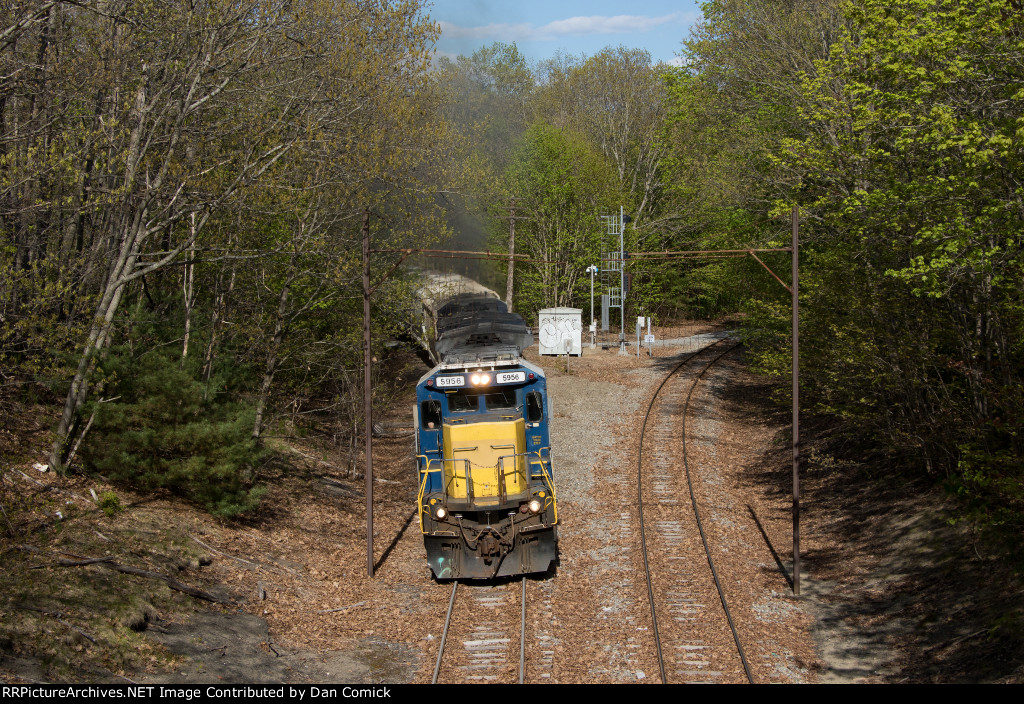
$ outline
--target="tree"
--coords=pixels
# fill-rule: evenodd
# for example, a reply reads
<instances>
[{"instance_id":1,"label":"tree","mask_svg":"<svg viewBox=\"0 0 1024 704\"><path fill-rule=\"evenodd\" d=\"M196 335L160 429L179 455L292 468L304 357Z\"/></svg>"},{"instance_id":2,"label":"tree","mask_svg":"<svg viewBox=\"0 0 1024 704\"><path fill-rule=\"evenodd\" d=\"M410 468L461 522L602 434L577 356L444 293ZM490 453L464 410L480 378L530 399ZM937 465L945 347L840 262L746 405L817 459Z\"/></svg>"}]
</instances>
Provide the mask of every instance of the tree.
<instances>
[{"instance_id":1,"label":"tree","mask_svg":"<svg viewBox=\"0 0 1024 704\"><path fill-rule=\"evenodd\" d=\"M1017 224L1024 212L1020 195L1021 129L1024 124L1024 36L1010 18L1020 14L1014 3L996 0L975 3L863 0L847 8L848 25L815 75L806 77L801 86L806 134L785 140L777 155L781 166L799 178L799 193L812 227L806 309L809 315L809 339L829 340L808 350L808 377L820 403L839 416L853 420L898 454L953 482L980 501L990 502L997 521L1024 524L1024 495L1020 490L1020 446L1022 346L1021 247Z\"/></svg>"},{"instance_id":2,"label":"tree","mask_svg":"<svg viewBox=\"0 0 1024 704\"><path fill-rule=\"evenodd\" d=\"M657 216L663 185L661 167L665 145L659 138L665 114L665 92L660 76L665 67L653 64L649 52L620 46L606 48L591 57L570 57L559 55L541 65L541 85L536 100L538 116L556 126L569 128L585 136L613 166L626 207L633 217L634 228L639 228L638 243L645 243L658 232L656 227L647 228L647 221Z\"/></svg>"},{"instance_id":3,"label":"tree","mask_svg":"<svg viewBox=\"0 0 1024 704\"><path fill-rule=\"evenodd\" d=\"M447 119L466 134L472 135L490 165L498 172L505 169L513 147L532 120L531 101L535 83L534 76L525 59L514 43L496 42L489 46L482 47L468 57L460 56L454 61L442 57L438 64L439 80L448 92Z\"/></svg>"},{"instance_id":4,"label":"tree","mask_svg":"<svg viewBox=\"0 0 1024 704\"><path fill-rule=\"evenodd\" d=\"M99 166L98 182L89 186L91 197L81 207L102 208L104 219L92 244L108 263L98 285L92 323L83 346L58 427L50 461L58 469L63 464L69 430L88 392L88 379L98 353L109 343L111 326L128 284L169 265L193 245L214 212L288 151L295 139L278 122L299 108L252 78L264 63L285 58L287 47L271 42L289 22L281 7L270 3L151 4L131 1L109 6L67 9L67 20L79 40L79 61L102 67L86 85L100 98L89 100L72 71L62 76L67 103L61 107L78 118L66 134L73 140L85 133L90 166ZM237 151L228 155L222 151L228 114L253 116L263 112L279 118L251 124ZM97 107L89 113L84 109L91 103Z\"/></svg>"},{"instance_id":5,"label":"tree","mask_svg":"<svg viewBox=\"0 0 1024 704\"><path fill-rule=\"evenodd\" d=\"M568 306L582 295L586 267L599 254L601 230L600 215L617 208L620 196L614 173L599 153L593 150L582 135L541 122L530 126L515 153L504 179L507 191L517 196L517 208L529 218L517 225L516 252L544 262L517 268L522 284L516 296L516 309L529 315L546 306Z\"/></svg>"}]
</instances>

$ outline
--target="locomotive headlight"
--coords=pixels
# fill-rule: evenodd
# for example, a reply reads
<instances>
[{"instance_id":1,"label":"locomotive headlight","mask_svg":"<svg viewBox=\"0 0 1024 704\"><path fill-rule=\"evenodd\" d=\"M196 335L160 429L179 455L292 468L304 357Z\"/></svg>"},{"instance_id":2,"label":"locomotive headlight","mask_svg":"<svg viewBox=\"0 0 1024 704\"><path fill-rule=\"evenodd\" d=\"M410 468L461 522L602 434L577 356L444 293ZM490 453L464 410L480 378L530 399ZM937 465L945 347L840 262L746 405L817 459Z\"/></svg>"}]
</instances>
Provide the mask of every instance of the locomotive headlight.
<instances>
[{"instance_id":1,"label":"locomotive headlight","mask_svg":"<svg viewBox=\"0 0 1024 704\"><path fill-rule=\"evenodd\" d=\"M535 498L529 501L527 505L530 511L535 514L540 512L542 505L541 501Z\"/></svg>"},{"instance_id":2,"label":"locomotive headlight","mask_svg":"<svg viewBox=\"0 0 1024 704\"><path fill-rule=\"evenodd\" d=\"M480 383L481 377L479 374L475 374L471 376L471 381L473 385L479 385Z\"/></svg>"},{"instance_id":3,"label":"locomotive headlight","mask_svg":"<svg viewBox=\"0 0 1024 704\"><path fill-rule=\"evenodd\" d=\"M485 385L489 383L490 381L490 376L486 374L482 375L481 376L481 384Z\"/></svg>"},{"instance_id":4,"label":"locomotive headlight","mask_svg":"<svg viewBox=\"0 0 1024 704\"><path fill-rule=\"evenodd\" d=\"M442 506L438 506L435 510L434 515L437 520L443 520L448 514L446 508Z\"/></svg>"}]
</instances>

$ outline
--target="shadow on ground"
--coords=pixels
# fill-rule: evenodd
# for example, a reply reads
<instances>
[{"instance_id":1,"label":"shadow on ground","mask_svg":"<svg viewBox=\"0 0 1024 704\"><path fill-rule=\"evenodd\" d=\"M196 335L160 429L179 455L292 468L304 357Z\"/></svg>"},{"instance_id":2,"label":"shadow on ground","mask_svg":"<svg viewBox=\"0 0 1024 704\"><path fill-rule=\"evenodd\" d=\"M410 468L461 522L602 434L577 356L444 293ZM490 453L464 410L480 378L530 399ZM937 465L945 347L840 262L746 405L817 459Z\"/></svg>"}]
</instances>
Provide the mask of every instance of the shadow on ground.
<instances>
[{"instance_id":1,"label":"shadow on ground","mask_svg":"<svg viewBox=\"0 0 1024 704\"><path fill-rule=\"evenodd\" d=\"M805 417L801 433L805 461L801 470L801 592L816 618L815 636L825 667L820 679L830 682L1024 682L1024 585L1020 576L982 546L966 525L954 525L951 520L955 506L932 481L894 471L883 459L856 457L855 449L833 438L828 422ZM743 383L725 385L717 392L739 417L770 418L790 426L788 385L772 384L747 374ZM751 485L768 494L792 495L792 458L789 432L746 474ZM788 576L792 574L792 544L770 545ZM760 520L792 521L788 510L785 515L761 516ZM784 403L773 402L772 395L784 396ZM737 365L741 358L733 357L727 364Z\"/></svg>"},{"instance_id":2,"label":"shadow on ground","mask_svg":"<svg viewBox=\"0 0 1024 704\"><path fill-rule=\"evenodd\" d=\"M354 643L343 651L317 652L288 649L272 642L266 621L254 615L243 613L198 612L185 624L172 624L150 632L151 636L176 655L186 658L183 665L173 671L151 678L147 682L171 684L222 683L314 683L337 682L361 683L380 682L409 682L415 674L415 664L411 656L395 646L375 641Z\"/></svg>"}]
</instances>

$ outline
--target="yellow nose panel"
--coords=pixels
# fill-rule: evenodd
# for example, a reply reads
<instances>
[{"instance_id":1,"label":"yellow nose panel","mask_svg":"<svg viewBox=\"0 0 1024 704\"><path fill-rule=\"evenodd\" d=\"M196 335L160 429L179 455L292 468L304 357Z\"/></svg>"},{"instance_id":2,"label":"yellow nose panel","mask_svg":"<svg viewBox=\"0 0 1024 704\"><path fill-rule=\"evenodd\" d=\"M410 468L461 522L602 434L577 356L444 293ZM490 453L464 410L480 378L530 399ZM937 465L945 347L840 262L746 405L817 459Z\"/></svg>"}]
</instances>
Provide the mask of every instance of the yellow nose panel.
<instances>
[{"instance_id":1,"label":"yellow nose panel","mask_svg":"<svg viewBox=\"0 0 1024 704\"><path fill-rule=\"evenodd\" d=\"M443 449L446 460L444 470L447 493L452 499L466 499L471 480L473 500L492 499L489 503L496 503L504 492L505 497L523 494L527 491L525 458L521 454L525 452L525 420L520 418L512 421L471 423L454 425L443 425Z\"/></svg>"}]
</instances>

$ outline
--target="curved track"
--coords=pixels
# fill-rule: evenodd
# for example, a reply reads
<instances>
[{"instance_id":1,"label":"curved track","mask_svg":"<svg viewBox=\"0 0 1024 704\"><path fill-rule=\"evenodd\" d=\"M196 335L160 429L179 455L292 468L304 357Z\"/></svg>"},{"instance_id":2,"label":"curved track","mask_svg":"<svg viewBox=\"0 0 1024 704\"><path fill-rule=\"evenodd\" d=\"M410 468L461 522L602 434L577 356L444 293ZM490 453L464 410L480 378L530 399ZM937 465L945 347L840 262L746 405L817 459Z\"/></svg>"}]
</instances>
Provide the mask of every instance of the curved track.
<instances>
[{"instance_id":1,"label":"curved track","mask_svg":"<svg viewBox=\"0 0 1024 704\"><path fill-rule=\"evenodd\" d=\"M740 344L736 343L720 351L718 342L688 356L667 374L652 397L643 421L637 472L641 543L654 635L662 682L669 683L670 675L666 672L665 645L671 645L672 661L675 667L670 679L697 682L719 681L724 672L715 669L715 663L722 661L722 654L713 652L713 646L693 634L695 623L722 619L705 612L706 605L701 603L700 590L696 588L692 564L678 565L679 556L671 556L686 540L686 522L695 520L709 568L722 607L721 612L731 632L733 642L748 682L753 683L753 678L729 609L706 537L693 487L686 446L686 424L692 395L700 380L713 365ZM681 430L682 462L692 509L692 516L683 516L684 510L678 506L676 480L678 467L665 455L656 455L650 471L657 516L653 522L654 534L665 557L658 574L667 577L659 587L665 608L672 618L667 628L659 628L657 602L648 546L648 535L643 501L644 485L644 440L656 406L660 423L664 430L661 439L671 442L677 421ZM677 387L682 385L678 374L688 366L701 370L691 376L680 414L677 394L681 396L683 389L674 388L672 394L661 394L666 386ZM662 629L667 637L663 645Z\"/></svg>"}]
</instances>

